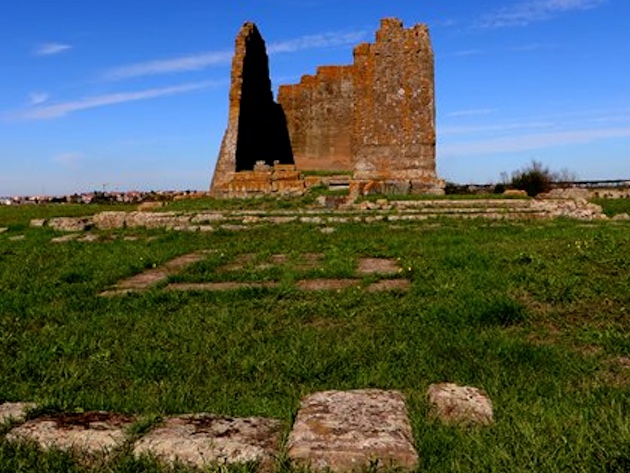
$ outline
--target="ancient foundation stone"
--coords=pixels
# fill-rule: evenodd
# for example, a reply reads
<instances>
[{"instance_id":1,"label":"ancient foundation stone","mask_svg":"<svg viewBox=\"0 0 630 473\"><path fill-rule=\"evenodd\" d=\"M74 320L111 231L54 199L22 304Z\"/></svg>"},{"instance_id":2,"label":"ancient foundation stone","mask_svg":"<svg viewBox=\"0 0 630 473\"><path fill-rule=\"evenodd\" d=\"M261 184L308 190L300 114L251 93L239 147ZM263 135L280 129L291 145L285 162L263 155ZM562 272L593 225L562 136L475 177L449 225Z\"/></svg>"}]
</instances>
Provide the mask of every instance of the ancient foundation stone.
<instances>
[{"instance_id":1,"label":"ancient foundation stone","mask_svg":"<svg viewBox=\"0 0 630 473\"><path fill-rule=\"evenodd\" d=\"M36 407L36 404L32 403L26 403L18 402L16 403L6 403L0 404L0 425L1 425L8 421L21 422L25 420L27 411Z\"/></svg>"},{"instance_id":2,"label":"ancient foundation stone","mask_svg":"<svg viewBox=\"0 0 630 473\"><path fill-rule=\"evenodd\" d=\"M134 454L138 456L147 454L152 455L169 464L180 462L190 467L203 467L214 464L228 464L253 462L268 463L278 456L281 424L278 420L254 417L244 418L221 417L208 414L196 414L169 418L135 444Z\"/></svg>"},{"instance_id":3,"label":"ancient foundation stone","mask_svg":"<svg viewBox=\"0 0 630 473\"><path fill-rule=\"evenodd\" d=\"M58 218L53 218L48 221L48 226L55 230L69 232L77 232L84 231L88 229L92 226L92 220L87 217L56 217Z\"/></svg>"},{"instance_id":4,"label":"ancient foundation stone","mask_svg":"<svg viewBox=\"0 0 630 473\"><path fill-rule=\"evenodd\" d=\"M418 456L414 448L412 433L403 397L398 391L368 390L346 391L331 391L316 393L303 399L294 425L288 440L288 457L298 464L305 464L316 470L329 469L336 472L345 472L366 467L377 462L378 466L414 469L418 463Z\"/></svg>"},{"instance_id":5,"label":"ancient foundation stone","mask_svg":"<svg viewBox=\"0 0 630 473\"><path fill-rule=\"evenodd\" d=\"M101 412L91 412L82 414L61 414L33 419L20 426L13 429L7 434L7 441L32 441L36 443L43 449L57 448L63 450L76 450L90 454L107 453L121 446L125 440L125 431L134 421L133 417Z\"/></svg>"},{"instance_id":6,"label":"ancient foundation stone","mask_svg":"<svg viewBox=\"0 0 630 473\"><path fill-rule=\"evenodd\" d=\"M429 388L427 394L430 410L430 415L435 418L446 424L469 425L488 425L494 423L492 402L484 391L474 387L466 386L461 386L451 383L442 383L440 384L432 384Z\"/></svg>"}]
</instances>

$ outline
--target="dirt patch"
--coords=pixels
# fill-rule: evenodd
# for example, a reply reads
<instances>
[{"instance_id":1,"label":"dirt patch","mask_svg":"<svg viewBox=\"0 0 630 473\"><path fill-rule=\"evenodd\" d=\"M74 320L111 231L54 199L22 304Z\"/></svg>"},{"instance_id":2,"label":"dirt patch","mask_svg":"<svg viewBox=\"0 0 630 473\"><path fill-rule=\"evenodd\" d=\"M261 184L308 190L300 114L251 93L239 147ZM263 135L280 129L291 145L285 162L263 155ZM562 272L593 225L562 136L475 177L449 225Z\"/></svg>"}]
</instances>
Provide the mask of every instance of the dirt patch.
<instances>
[{"instance_id":1,"label":"dirt patch","mask_svg":"<svg viewBox=\"0 0 630 473\"><path fill-rule=\"evenodd\" d=\"M222 417L209 414L195 414L169 418L136 443L134 449L134 455L139 456L149 454L168 464L180 462L188 466L201 468L214 464L233 464L253 462L260 462L269 465L279 453L281 422L276 420L257 417L243 418Z\"/></svg>"},{"instance_id":2,"label":"dirt patch","mask_svg":"<svg viewBox=\"0 0 630 473\"><path fill-rule=\"evenodd\" d=\"M307 280L301 280L296 283L296 285L299 289L307 291L315 291L338 290L346 289L352 287L360 287L361 281L357 279L309 279Z\"/></svg>"},{"instance_id":3,"label":"dirt patch","mask_svg":"<svg viewBox=\"0 0 630 473\"><path fill-rule=\"evenodd\" d=\"M380 275L388 275L397 274L400 269L398 263L395 259L375 258L360 258L356 274L363 275L371 275L375 274Z\"/></svg>"},{"instance_id":4,"label":"dirt patch","mask_svg":"<svg viewBox=\"0 0 630 473\"><path fill-rule=\"evenodd\" d=\"M43 449L57 448L63 450L76 450L91 454L107 453L121 446L125 440L125 431L134 421L134 417L104 412L89 412L81 414L61 414L53 416L46 416L29 421L22 425L11 430L6 437L8 441L32 441L36 443Z\"/></svg>"},{"instance_id":5,"label":"dirt patch","mask_svg":"<svg viewBox=\"0 0 630 473\"><path fill-rule=\"evenodd\" d=\"M223 291L258 288L274 288L278 286L278 282L270 281L268 282L263 282L259 283L253 282L226 282L204 283L179 283L169 284L166 289L172 291Z\"/></svg>"},{"instance_id":6,"label":"dirt patch","mask_svg":"<svg viewBox=\"0 0 630 473\"><path fill-rule=\"evenodd\" d=\"M368 292L376 292L393 291L406 292L410 289L411 285L411 281L404 279L392 279L390 280L384 280L373 283L368 286L367 289Z\"/></svg>"}]
</instances>

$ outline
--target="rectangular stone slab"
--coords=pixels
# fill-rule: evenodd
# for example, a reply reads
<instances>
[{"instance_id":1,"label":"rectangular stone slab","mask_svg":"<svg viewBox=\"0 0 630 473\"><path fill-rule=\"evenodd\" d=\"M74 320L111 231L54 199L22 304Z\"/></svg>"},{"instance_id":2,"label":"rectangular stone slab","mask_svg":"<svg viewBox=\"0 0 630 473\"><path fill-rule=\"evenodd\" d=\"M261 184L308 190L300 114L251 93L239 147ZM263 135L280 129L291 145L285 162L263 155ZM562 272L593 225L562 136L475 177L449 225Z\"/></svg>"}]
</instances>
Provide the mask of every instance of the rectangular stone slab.
<instances>
[{"instance_id":1,"label":"rectangular stone slab","mask_svg":"<svg viewBox=\"0 0 630 473\"><path fill-rule=\"evenodd\" d=\"M376 462L379 467L414 469L418 464L418 455L414 447L412 432L403 395L396 391L368 389L352 391L329 391L312 394L303 399L294 425L288 440L288 455L291 460L299 464L310 466L314 470L330 469L335 472L346 472L363 468Z\"/></svg>"},{"instance_id":2,"label":"rectangular stone slab","mask_svg":"<svg viewBox=\"0 0 630 473\"><path fill-rule=\"evenodd\" d=\"M122 446L126 439L125 431L135 420L132 416L128 416L104 412L89 412L81 414L60 414L33 419L20 426L13 429L6 436L7 440L15 442L20 441L33 441L45 450L52 448L81 451L90 454L107 453Z\"/></svg>"},{"instance_id":3,"label":"rectangular stone slab","mask_svg":"<svg viewBox=\"0 0 630 473\"><path fill-rule=\"evenodd\" d=\"M168 464L180 462L190 467L204 468L208 465L259 462L263 465L271 463L278 455L280 442L281 424L279 420L258 417L240 418L223 417L202 413L170 417L137 442L134 447L134 455L139 456L149 454Z\"/></svg>"}]
</instances>

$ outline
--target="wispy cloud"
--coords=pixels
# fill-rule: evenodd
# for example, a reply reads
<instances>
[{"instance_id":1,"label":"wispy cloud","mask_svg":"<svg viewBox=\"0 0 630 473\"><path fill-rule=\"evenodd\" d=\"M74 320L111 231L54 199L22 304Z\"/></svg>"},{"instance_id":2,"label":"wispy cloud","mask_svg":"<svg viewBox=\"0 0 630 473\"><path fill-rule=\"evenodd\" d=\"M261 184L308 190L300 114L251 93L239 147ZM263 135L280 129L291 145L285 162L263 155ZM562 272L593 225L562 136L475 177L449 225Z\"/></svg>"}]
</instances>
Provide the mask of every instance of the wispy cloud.
<instances>
[{"instance_id":1,"label":"wispy cloud","mask_svg":"<svg viewBox=\"0 0 630 473\"><path fill-rule=\"evenodd\" d=\"M267 46L267 50L269 54L287 53L310 49L321 49L340 46L353 45L363 40L367 34L365 31L357 31L355 32L332 32L314 35L309 35L294 39L272 43Z\"/></svg>"},{"instance_id":2,"label":"wispy cloud","mask_svg":"<svg viewBox=\"0 0 630 473\"><path fill-rule=\"evenodd\" d=\"M587 10L601 6L608 0L526 0L503 8L485 16L480 19L478 26L486 28L496 28L518 26L524 26L534 22L548 20L561 14L574 11Z\"/></svg>"},{"instance_id":3,"label":"wispy cloud","mask_svg":"<svg viewBox=\"0 0 630 473\"><path fill-rule=\"evenodd\" d=\"M59 54L72 48L72 46L67 44L57 43L45 43L40 45L35 49L34 54L37 56L47 56Z\"/></svg>"},{"instance_id":4,"label":"wispy cloud","mask_svg":"<svg viewBox=\"0 0 630 473\"><path fill-rule=\"evenodd\" d=\"M231 62L233 53L231 50L213 51L161 60L154 60L112 68L104 73L105 80L119 80L152 75L158 75L194 71L201 70L209 67L226 65ZM309 49L320 49L354 44L360 41L366 36L366 32L332 32L315 35L311 35L279 42L271 43L266 47L269 54L289 53Z\"/></svg>"},{"instance_id":5,"label":"wispy cloud","mask_svg":"<svg viewBox=\"0 0 630 473\"><path fill-rule=\"evenodd\" d=\"M447 117L464 117L473 116L488 115L493 113L497 111L497 109L491 108L485 108L481 109L476 109L460 110L447 113Z\"/></svg>"},{"instance_id":6,"label":"wispy cloud","mask_svg":"<svg viewBox=\"0 0 630 473\"><path fill-rule=\"evenodd\" d=\"M215 51L163 60L155 60L118 67L111 69L105 73L105 79L110 80L118 80L151 75L156 75L201 70L213 66L229 64L233 53L230 51Z\"/></svg>"},{"instance_id":7,"label":"wispy cloud","mask_svg":"<svg viewBox=\"0 0 630 473\"><path fill-rule=\"evenodd\" d=\"M57 118L65 116L74 112L118 104L186 93L223 85L225 81L204 81L206 82L188 83L170 87L160 88L154 88L140 91L116 93L84 98L76 100L43 106L38 106L21 112L10 114L8 118L11 120L44 120Z\"/></svg>"},{"instance_id":8,"label":"wispy cloud","mask_svg":"<svg viewBox=\"0 0 630 473\"><path fill-rule=\"evenodd\" d=\"M469 49L467 50L462 50L449 54L450 56L455 57L462 57L479 55L484 54L485 51L484 51L480 49Z\"/></svg>"},{"instance_id":9,"label":"wispy cloud","mask_svg":"<svg viewBox=\"0 0 630 473\"><path fill-rule=\"evenodd\" d=\"M38 105L42 104L47 101L48 101L50 95L44 92L31 92L28 97L29 105Z\"/></svg>"}]
</instances>

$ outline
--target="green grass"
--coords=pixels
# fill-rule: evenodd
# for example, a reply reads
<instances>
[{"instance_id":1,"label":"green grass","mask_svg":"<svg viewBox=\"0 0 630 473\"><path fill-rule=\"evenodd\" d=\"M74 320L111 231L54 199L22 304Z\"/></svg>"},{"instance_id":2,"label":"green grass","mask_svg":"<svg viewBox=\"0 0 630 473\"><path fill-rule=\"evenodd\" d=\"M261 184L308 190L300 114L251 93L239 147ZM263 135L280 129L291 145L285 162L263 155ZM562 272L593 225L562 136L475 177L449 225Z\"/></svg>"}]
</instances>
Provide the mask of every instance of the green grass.
<instances>
[{"instance_id":1,"label":"green grass","mask_svg":"<svg viewBox=\"0 0 630 473\"><path fill-rule=\"evenodd\" d=\"M101 243L49 243L56 233L48 229L19 228L23 241L9 240L33 210L24 208L25 215L1 215L12 229L0 237L0 401L36 401L49 410L106 410L155 416L186 412L273 416L290 425L301 397L316 390L369 388L399 389L406 395L423 471L483 472L488 471L626 471L630 463L630 372L615 361L630 354L630 234L624 222L511 222L439 220L403 224L339 225L334 234L322 235L317 226L293 224L259 227L247 231L204 234L130 230L100 233ZM171 293L159 286L144 293L114 298L99 298L97 294L122 279L185 253L212 249L207 259L184 270L173 281L280 280L277 289L251 289L218 293ZM485 429L461 429L441 426L427 419L425 392L430 383L447 381L476 386L489 392L495 407L496 425ZM352 277L359 256L399 258L403 276L412 279L411 292L370 294L358 289L318 293L300 292L292 284L299 278ZM109 464L87 467L60 452L45 453L0 441L0 471L72 471L145 472L162 471L155 462L134 460L128 452L120 452ZM321 268L298 271L293 263L303 252L324 254ZM243 253L254 253L254 263L240 270L222 272L221 268ZM273 268L256 268L274 254L287 254L291 263ZM122 239L130 234L141 238L135 242Z\"/></svg>"},{"instance_id":2,"label":"green grass","mask_svg":"<svg viewBox=\"0 0 630 473\"><path fill-rule=\"evenodd\" d=\"M597 199L591 199L591 202L595 203L602 206L604 213L609 216L612 216L623 213L627 213L630 214L630 199L626 198L616 199L611 199L599 198Z\"/></svg>"}]
</instances>

